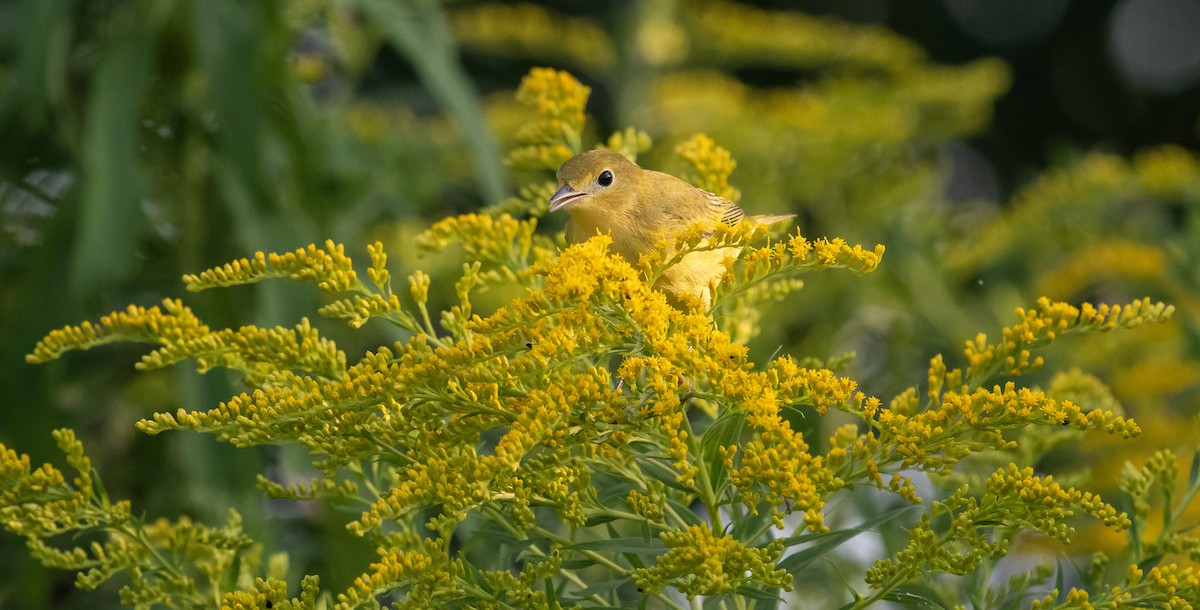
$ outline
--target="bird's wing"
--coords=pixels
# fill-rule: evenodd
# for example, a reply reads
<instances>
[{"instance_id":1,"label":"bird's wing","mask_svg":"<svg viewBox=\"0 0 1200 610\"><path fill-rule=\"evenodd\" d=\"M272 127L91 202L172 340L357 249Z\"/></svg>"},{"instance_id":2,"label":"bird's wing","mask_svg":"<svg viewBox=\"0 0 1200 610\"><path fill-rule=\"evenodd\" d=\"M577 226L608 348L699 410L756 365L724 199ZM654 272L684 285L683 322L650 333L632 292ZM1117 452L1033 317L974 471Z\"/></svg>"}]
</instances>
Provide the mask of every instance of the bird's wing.
<instances>
[{"instance_id":1,"label":"bird's wing","mask_svg":"<svg viewBox=\"0 0 1200 610\"><path fill-rule=\"evenodd\" d=\"M714 216L718 218L720 221L732 226L737 225L745 217L745 213L742 209L732 202L725 198L707 191L701 190Z\"/></svg>"},{"instance_id":2,"label":"bird's wing","mask_svg":"<svg viewBox=\"0 0 1200 610\"><path fill-rule=\"evenodd\" d=\"M718 195L701 189L696 189L702 192L712 214L722 222L734 227L744 220L760 224L772 224L795 219L796 214L762 215L755 215L747 216L744 211L734 203Z\"/></svg>"}]
</instances>

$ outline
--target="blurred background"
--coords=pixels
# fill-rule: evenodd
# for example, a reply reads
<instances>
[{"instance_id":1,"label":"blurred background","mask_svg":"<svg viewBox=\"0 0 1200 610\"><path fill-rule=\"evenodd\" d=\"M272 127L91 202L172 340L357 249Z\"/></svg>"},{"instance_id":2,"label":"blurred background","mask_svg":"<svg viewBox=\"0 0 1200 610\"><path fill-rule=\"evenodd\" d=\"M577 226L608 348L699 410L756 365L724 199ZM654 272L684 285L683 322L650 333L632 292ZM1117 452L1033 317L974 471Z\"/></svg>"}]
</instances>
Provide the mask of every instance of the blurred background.
<instances>
[{"instance_id":1,"label":"blurred background","mask_svg":"<svg viewBox=\"0 0 1200 610\"><path fill-rule=\"evenodd\" d=\"M882 268L864 279L836 273L807 276L805 289L766 307L750 346L757 362L777 351L827 360L854 353L841 370L884 399L924 380L929 358L940 352L959 365L963 340L1013 323L1012 310L1045 295L1060 300L1122 302L1147 295L1177 305L1171 325L1063 341L1047 353L1047 369L1028 383L1050 385L1055 371L1076 367L1111 384L1103 403L1125 409L1147 430L1138 444L1090 436L1046 468L1091 468L1098 488L1112 482L1122 463L1156 447L1195 446L1200 353L1200 7L1191 0L1016 0L996 4L965 0L500 2L409 0L8 0L0 9L0 441L40 462L58 459L48 432L62 426L78 430L114 498L130 498L148 517L188 515L215 523L233 505L270 550L289 549L294 573L320 573L326 588L341 589L373 555L344 533L340 516L311 506L263 505L253 474L306 460L286 451L239 451L193 435L141 436L132 424L156 410L207 407L240 390L237 379L178 368L142 374L133 370L144 348L114 345L39 367L23 357L46 331L125 307L180 296L213 326L294 324L322 302L314 287L283 282L185 295L179 277L259 251L289 250L331 237L365 262L365 244L378 238L388 245L398 275L422 268L434 277L434 299L448 300L460 259L415 257L410 240L436 219L493 204L553 177L508 169L503 156L533 112L512 99L521 78L534 65L566 69L591 87L589 147L628 126L646 131L656 142L641 164L679 174L685 167L671 149L696 133L708 133L740 163L731 180L753 213L795 212L803 234L888 246ZM72 587L73 575L45 571L32 563L19 539L0 534L0 607L99 607ZM370 347L400 338L389 328L370 326L355 334L323 320L315 322L353 358ZM495 293L475 309L484 314L507 297ZM560 230L563 218L545 218L542 231Z\"/></svg>"}]
</instances>

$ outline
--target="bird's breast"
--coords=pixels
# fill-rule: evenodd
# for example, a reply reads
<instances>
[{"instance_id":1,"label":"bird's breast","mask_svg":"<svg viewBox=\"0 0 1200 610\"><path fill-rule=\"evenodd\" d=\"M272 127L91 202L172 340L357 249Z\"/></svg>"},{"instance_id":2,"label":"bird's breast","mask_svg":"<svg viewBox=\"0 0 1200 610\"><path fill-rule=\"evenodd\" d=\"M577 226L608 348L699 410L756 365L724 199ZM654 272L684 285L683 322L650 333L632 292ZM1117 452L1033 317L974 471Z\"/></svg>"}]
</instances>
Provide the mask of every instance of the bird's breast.
<instances>
[{"instance_id":1,"label":"bird's breast","mask_svg":"<svg viewBox=\"0 0 1200 610\"><path fill-rule=\"evenodd\" d=\"M611 249L633 263L638 262L640 256L654 247L658 241L646 235L635 218L627 217L618 213L597 214L581 211L570 215L566 233L569 243L580 243L600 234L609 235L612 239Z\"/></svg>"}]
</instances>

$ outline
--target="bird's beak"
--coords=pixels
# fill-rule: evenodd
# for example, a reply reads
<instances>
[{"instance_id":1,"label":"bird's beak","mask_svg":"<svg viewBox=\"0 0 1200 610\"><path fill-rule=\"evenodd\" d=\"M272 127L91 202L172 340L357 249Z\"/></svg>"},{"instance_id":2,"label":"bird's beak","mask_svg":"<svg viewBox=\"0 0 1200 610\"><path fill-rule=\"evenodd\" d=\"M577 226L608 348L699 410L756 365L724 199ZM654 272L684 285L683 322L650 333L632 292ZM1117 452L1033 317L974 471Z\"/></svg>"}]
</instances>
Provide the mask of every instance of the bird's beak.
<instances>
[{"instance_id":1,"label":"bird's beak","mask_svg":"<svg viewBox=\"0 0 1200 610\"><path fill-rule=\"evenodd\" d=\"M568 185L562 185L549 200L550 207L548 211L554 212L565 207L577 199L587 194L576 190Z\"/></svg>"}]
</instances>

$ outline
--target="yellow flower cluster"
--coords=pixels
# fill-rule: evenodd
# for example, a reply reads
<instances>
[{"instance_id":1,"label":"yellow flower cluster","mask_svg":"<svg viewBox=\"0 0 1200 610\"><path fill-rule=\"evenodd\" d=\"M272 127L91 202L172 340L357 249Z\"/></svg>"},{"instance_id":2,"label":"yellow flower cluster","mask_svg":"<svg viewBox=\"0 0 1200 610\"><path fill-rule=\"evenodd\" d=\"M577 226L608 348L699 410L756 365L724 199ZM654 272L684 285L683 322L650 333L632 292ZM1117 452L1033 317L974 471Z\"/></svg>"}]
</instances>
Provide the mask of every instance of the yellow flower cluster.
<instances>
[{"instance_id":1,"label":"yellow flower cluster","mask_svg":"<svg viewBox=\"0 0 1200 610\"><path fill-rule=\"evenodd\" d=\"M166 299L161 306L147 308L134 306L104 316L95 324L87 322L53 331L40 341L26 358L30 362L47 362L72 349L87 349L118 341L156 343L162 345L143 357L137 368L144 370L159 368L190 359L195 360L202 372L219 366L240 371L251 385L263 384L270 375L281 370L302 370L322 378L339 377L346 367L346 357L333 342L320 336L305 318L294 330L278 327L266 329L251 326L213 331L179 300Z\"/></svg>"},{"instance_id":2,"label":"yellow flower cluster","mask_svg":"<svg viewBox=\"0 0 1200 610\"><path fill-rule=\"evenodd\" d=\"M1111 412L1096 410L1085 413L1076 405L1068 402L1058 402L1041 392L1022 388L1018 389L1011 381L1002 388L997 386L989 390L977 389L970 393L946 392L937 408L906 417L889 410L879 411L878 425L887 442L895 442L895 452L902 456L904 465L917 465L939 470L952 468L959 457L967 455L975 443L997 449L1008 447L1012 443L1004 439L1003 430L1032 424L1049 425L1068 425L1084 429L1102 428L1128 438L1140 432L1135 423Z\"/></svg>"},{"instance_id":3,"label":"yellow flower cluster","mask_svg":"<svg viewBox=\"0 0 1200 610\"><path fill-rule=\"evenodd\" d=\"M890 558L878 561L868 571L866 580L877 591L868 601L877 599L897 585L905 582L919 572L940 572L964 575L974 570L986 559L996 560L1008 552L1008 538L992 538L987 534L992 527L1031 528L1067 543L1073 531L1065 522L1076 513L1090 514L1109 527L1120 530L1128 527L1130 523L1127 517L1092 493L1062 487L1051 478L1034 476L1032 468L1011 464L990 475L980 498L969 495L965 486L946 499L934 503L933 514L950 514L950 523L940 533L934 530L930 513L926 513L910 532L907 547Z\"/></svg>"},{"instance_id":4,"label":"yellow flower cluster","mask_svg":"<svg viewBox=\"0 0 1200 610\"><path fill-rule=\"evenodd\" d=\"M786 424L779 411L789 402L831 405L864 399L837 379L780 362L768 372L752 373L745 369L745 347L732 343L725 334L714 331L704 315L682 314L667 305L663 296L651 290L622 259L605 254L606 238L600 237L570 248L562 256L540 270L545 274L545 288L472 328L477 333L488 334L497 329L521 329L517 316L541 320L548 312L612 312L613 317L582 319L570 324L572 342L580 342L613 323L630 324L629 330L618 329L614 340L644 345L645 356L626 357L618 372L627 392L633 393L635 404L647 405L643 415L652 418L664 435L681 485L693 485L698 472L689 446L692 442L682 409L683 394L712 391L711 400L739 408L763 439L746 447L740 465L732 474L736 487L749 494L746 505L756 511L756 497L765 490L769 504L780 505L785 499L805 512L809 527L821 529L822 495L838 485L830 474L813 461L802 438Z\"/></svg>"},{"instance_id":5,"label":"yellow flower cluster","mask_svg":"<svg viewBox=\"0 0 1200 610\"><path fill-rule=\"evenodd\" d=\"M86 321L80 324L51 331L34 348L25 361L32 363L43 363L58 358L65 352L76 349L85 349L118 341L144 341L175 345L198 336L209 334L210 330L179 300L166 299L161 309L157 306L146 308L131 305L123 311L115 312L102 317L97 324Z\"/></svg>"},{"instance_id":6,"label":"yellow flower cluster","mask_svg":"<svg viewBox=\"0 0 1200 610\"><path fill-rule=\"evenodd\" d=\"M756 90L731 76L711 71L677 71L661 75L650 90L649 109L658 139L685 138L696 132L708 133L738 154L745 190L757 202L786 201L829 202L830 198L856 202L853 206L808 205L819 221L845 223L847 217L869 223L871 216L894 208L897 201L910 201L917 188L927 189L936 176L931 165L915 163L903 151L928 146L930 133L938 139L975 131L987 123L996 97L1008 86L1007 68L993 60L938 70L923 61L893 72L872 70L870 79L837 77L855 71L853 54L816 57L812 63L791 60L782 52L771 54L771 60L800 67L812 67L830 76L795 87ZM822 33L811 44L824 46L837 39L839 52L843 49L839 36ZM832 26L860 32L867 29L821 21L816 29ZM706 53L705 66L724 60L714 53ZM843 184L847 190L836 193L827 192L829 184ZM759 36L767 46L781 42L782 38ZM775 13L755 11L774 24ZM870 181L857 180L864 172L876 177ZM795 35L785 40L803 40ZM787 23L782 15L777 24Z\"/></svg>"},{"instance_id":7,"label":"yellow flower cluster","mask_svg":"<svg viewBox=\"0 0 1200 610\"><path fill-rule=\"evenodd\" d=\"M1091 595L1087 590L1072 588L1061 598L1057 588L1042 599L1034 600L1030 610L1080 610L1154 608L1162 608L1172 610L1183 610L1195 608L1200 595L1200 572L1193 566L1182 566L1176 563L1155 565L1147 571L1135 565L1130 566L1124 586L1113 586Z\"/></svg>"},{"instance_id":8,"label":"yellow flower cluster","mask_svg":"<svg viewBox=\"0 0 1200 610\"><path fill-rule=\"evenodd\" d=\"M657 281L667 269L681 262L687 255L698 252L721 251L729 253L723 260L727 270L710 283L712 299L708 310L710 314L731 301L739 305L739 313L753 303L749 297L782 296L803 284L788 276L802 270L825 268L845 268L861 275L873 271L881 261L885 247L878 245L871 251L859 245L851 246L839 238L810 241L797 233L785 242L772 243L768 226L755 222L743 222L733 226L692 223L671 240L660 241L656 249L641 256L638 266L645 272L650 283ZM702 308L704 303L694 298L694 302L681 304L690 309Z\"/></svg>"},{"instance_id":9,"label":"yellow flower cluster","mask_svg":"<svg viewBox=\"0 0 1200 610\"><path fill-rule=\"evenodd\" d=\"M431 231L430 243L441 244L487 230L498 243L517 244L512 258L500 247L472 246L494 258L496 267L528 263L528 283L542 286L484 319L460 309L461 327L454 341L421 334L404 344L378 350L329 380L280 368L265 383L206 412L161 413L139 425L149 433L185 427L210 432L239 445L297 442L315 456L326 480L303 487L263 486L278 497L355 497L363 489L379 489L350 530L377 537L386 528L400 527L409 543L395 545L338 601L348 605L371 599L382 591L405 590L410 608L458 593L458 564L413 544L444 544L472 511L501 515L515 528L540 531L534 506L550 507L566 522L583 527L595 505L590 475L598 467L645 480L641 465L629 459L631 443L657 447L674 477L673 487L711 506L714 516L737 497L753 515L766 505L779 528L788 512L799 511L808 530L826 530L823 511L827 497L843 487L867 482L918 502L912 481L899 472L913 467L937 471L982 448L1007 446L1003 431L1032 424L1106 429L1117 434L1136 434L1133 423L1102 409L1087 410L1014 385L972 390L935 358L930 371L932 395L929 409L917 408L915 391L904 394L885 409L851 380L783 358L756 372L747 360L747 349L715 329L707 315L677 311L624 259L609 254L605 236L572 246L559 256L526 263L531 252L520 245L533 226L505 217L469 216ZM722 593L747 582L786 589L791 577L773 566L783 548L753 549L731 536L717 537L710 527L672 529L663 538L669 550L653 566L630 573L653 594L668 585L692 595ZM1018 505L995 508L962 495L953 510L998 519L1005 516L1054 535L1068 535L1063 521L1074 509L1116 521L1095 498L1011 468L989 479L987 498L1005 496ZM865 273L877 266L880 254L834 241L811 242L797 235L785 242L744 249L748 271L733 275L734 286L785 270L841 266ZM1039 312L1005 334L1028 343L1066 330L1053 321L1070 318L1067 326L1099 330L1156 319L1169 311L1143 305L1130 309L1084 308L1073 317ZM861 434L849 426L835 433L828 456L816 456L783 412L805 404L823 415L833 408L861 417L874 432ZM944 547L933 566L958 573L1006 549L977 535ZM682 528L663 484L653 482L646 493L628 493L628 502L640 522ZM703 451L687 412L693 405L718 418L736 418L745 423L744 433ZM742 243L762 230L751 228L685 239L680 248ZM368 276L382 294L391 294L383 251L375 246ZM904 553L872 571L874 583L906 578ZM924 557L943 535L917 527L908 555ZM366 461L377 464L367 485L332 482L341 472L359 472ZM425 525L434 535L423 540L405 524L432 507L438 507ZM408 279L414 299L423 306L429 277L416 273ZM605 365L610 354L622 356L616 388ZM484 452L478 440L495 429L494 443ZM703 461L710 454L724 467L715 471ZM145 328L175 328L158 322Z\"/></svg>"},{"instance_id":10,"label":"yellow flower cluster","mask_svg":"<svg viewBox=\"0 0 1200 610\"><path fill-rule=\"evenodd\" d=\"M949 528L951 533L939 534L935 533L929 513L925 513L909 532L909 540L904 549L887 559L880 560L867 570L865 581L877 591L875 595L859 602L856 607L866 607L878 598L880 592L885 591L896 584L905 582L918 572L965 574L971 572L985 559L997 559L1007 552L1007 541L1002 539L993 542L981 531L986 524L975 521L973 499L967 499L967 509L956 518Z\"/></svg>"},{"instance_id":11,"label":"yellow flower cluster","mask_svg":"<svg viewBox=\"0 0 1200 610\"><path fill-rule=\"evenodd\" d=\"M485 319L463 320L463 340L432 349L423 336L393 350L382 349L350 368L338 383L320 383L284 372L272 377L272 385L235 398L206 413L159 414L141 427L151 433L180 426L208 430L241 445L293 439L327 460L321 467L331 473L388 447L396 466L387 470L386 489L351 527L363 535L389 522L402 523L426 506L442 507L427 525L445 539L470 511L496 506L522 528L536 527L530 508L534 501L552 506L566 521L583 524L588 470L578 460L621 456L621 446L633 439L650 439L666 448L679 484L713 501L725 485L699 465L700 454L685 412L689 401L701 398L713 411L742 414L753 436L719 448L732 487L753 514L765 501L777 525L792 508L802 511L807 528L822 531L824 498L849 482L866 481L917 501L912 481L888 468L942 469L983 446L1004 447L1003 429L1038 423L1136 433L1134 425L1105 411L1082 412L1079 408L1015 386L966 392L937 358L929 375L950 388L936 391L936 408L923 411L901 398L889 410L860 392L853 381L782 358L763 371L749 370L745 349L714 329L705 315L677 312L625 260L607 254L607 238L599 237L530 267L544 286ZM746 249L749 270L733 282L752 281L787 268L846 266L865 273L877 266L880 254L836 241L810 242L797 235L787 242ZM879 433L855 436L850 428L834 437L828 458L814 457L800 434L783 418L782 409L809 404L822 414L832 407L863 416ZM487 228L502 243L520 243L520 222L472 215L430 232L445 241ZM589 363L589 354L629 352L619 369L622 385L612 390L607 371ZM1085 308L1082 325L1099 328L1131 323L1136 316ZM683 247L707 247L708 243L735 244L756 232L730 230L684 242ZM486 456L462 441L499 426L506 431ZM630 494L637 513L663 520L662 504ZM372 282L387 281L382 253L373 250ZM420 303L428 287L426 275L413 275L409 284ZM498 247L490 251L498 267L510 264Z\"/></svg>"},{"instance_id":12,"label":"yellow flower cluster","mask_svg":"<svg viewBox=\"0 0 1200 610\"><path fill-rule=\"evenodd\" d=\"M1046 393L1060 401L1069 401L1088 410L1098 409L1111 412L1118 415L1123 414L1123 408L1108 386L1096 377L1076 368L1054 374Z\"/></svg>"},{"instance_id":13,"label":"yellow flower cluster","mask_svg":"<svg viewBox=\"0 0 1200 610\"><path fill-rule=\"evenodd\" d=\"M861 435L853 428L841 428L830 438L830 450L826 456L827 466L834 470L839 480L851 485L861 481L890 490L911 501L916 501L916 492L910 480L899 473L915 468L932 473L949 473L960 460L985 449L1013 449L1015 444L1004 432L1036 425L1091 430L1099 429L1127 438L1141 433L1136 424L1111 410L1096 408L1087 411L1068 401L1058 401L1041 392L1017 387L1011 381L1002 388L948 391L926 410L919 407L915 389L910 389L894 399L888 408L880 408L878 399L856 399L842 403L844 409L858 414L875 432ZM888 471L893 475L885 484L884 475Z\"/></svg>"},{"instance_id":14,"label":"yellow flower cluster","mask_svg":"<svg viewBox=\"0 0 1200 610\"><path fill-rule=\"evenodd\" d=\"M736 260L727 263L727 272L720 277L720 283L714 287L714 295L711 310L715 311L726 303L759 287L773 285L791 290L798 286L785 276L796 271L823 268L844 268L861 275L875 271L882 259L885 249L881 243L869 250L857 244L852 246L840 238L808 240L798 231L785 241L770 242L764 226L742 222L747 227L719 227L708 240L719 245L733 239L750 243L766 240L765 245L747 247Z\"/></svg>"},{"instance_id":15,"label":"yellow flower cluster","mask_svg":"<svg viewBox=\"0 0 1200 610\"><path fill-rule=\"evenodd\" d=\"M71 485L67 482L62 472L48 464L32 470L29 458L0 444L0 481L5 482L0 489L0 521L8 531L31 538L42 538L93 524L80 521L78 516L95 498L90 460L84 456L82 446L71 430L60 430L53 433L58 446L67 456L68 461L79 473Z\"/></svg>"},{"instance_id":16,"label":"yellow flower cluster","mask_svg":"<svg viewBox=\"0 0 1200 610\"><path fill-rule=\"evenodd\" d=\"M6 530L24 537L32 556L46 566L77 572L76 586L92 591L119 574L129 579L119 592L122 604L138 607L204 607L221 598L223 590L237 575L239 569L256 571L261 551L242 531L240 516L233 510L225 527L215 528L198 524L185 517L173 522L162 519L147 523L133 513L129 501L111 501L96 477L82 444L71 430L55 430L55 441L76 474L69 483L61 471L48 464L31 471L29 458L0 444L0 522ZM63 549L52 545L65 540L77 545Z\"/></svg>"},{"instance_id":17,"label":"yellow flower cluster","mask_svg":"<svg viewBox=\"0 0 1200 610\"><path fill-rule=\"evenodd\" d=\"M1175 198L1200 193L1200 160L1194 153L1173 144L1160 147L1143 150L1134 155L1132 167L1137 179L1150 192L1163 198Z\"/></svg>"},{"instance_id":18,"label":"yellow flower cluster","mask_svg":"<svg viewBox=\"0 0 1200 610\"><path fill-rule=\"evenodd\" d=\"M1152 485L1157 482L1163 486L1165 494L1169 497L1175 485L1177 473L1176 457L1173 452L1166 450L1160 450L1151 457L1143 468L1137 470L1130 462L1126 464L1120 483L1121 490L1130 496L1134 502L1134 513L1143 520L1149 516L1150 508L1149 492Z\"/></svg>"},{"instance_id":19,"label":"yellow flower cluster","mask_svg":"<svg viewBox=\"0 0 1200 610\"><path fill-rule=\"evenodd\" d=\"M729 184L729 177L737 165L728 149L718 146L708 135L698 134L676 146L675 152L692 166L693 174L688 179L693 185L737 203L741 196L740 191Z\"/></svg>"},{"instance_id":20,"label":"yellow flower cluster","mask_svg":"<svg viewBox=\"0 0 1200 610\"><path fill-rule=\"evenodd\" d=\"M354 328L360 327L373 318L380 317L389 318L397 321L401 327L412 328L416 323L404 309L399 299L396 295L385 296L378 294L354 295L347 298L335 301L321 308L318 312L327 317L346 319L349 325Z\"/></svg>"},{"instance_id":21,"label":"yellow flower cluster","mask_svg":"<svg viewBox=\"0 0 1200 610\"><path fill-rule=\"evenodd\" d=\"M1122 306L1084 304L1079 308L1043 297L1039 299L1037 309L1016 308L1016 313L1021 322L1003 329L1000 343L988 344L986 335L981 333L973 340L967 342L965 352L968 363L966 378L969 383L981 383L997 375L1018 375L1035 370L1044 363L1040 357L1031 359L1031 349L1048 343L1065 333L1080 331L1109 331L1119 327L1130 328L1143 324L1165 321L1174 313L1174 307L1160 303L1152 303L1148 297Z\"/></svg>"},{"instance_id":22,"label":"yellow flower cluster","mask_svg":"<svg viewBox=\"0 0 1200 610\"><path fill-rule=\"evenodd\" d=\"M982 335L968 344L967 357L975 359L966 376L961 369L948 370L941 355L932 358L928 373L928 399L923 403L915 386L899 394L883 409L877 399L863 397L851 382L824 372L820 378L827 388L822 394L837 400L831 405L814 404L820 414L830 405L858 416L872 429L868 434L846 427L836 430L830 440L824 464L835 473L836 481L849 486L864 483L890 490L913 502L917 493L902 471L913 469L948 475L962 459L985 450L1004 452L995 455L1035 455L1038 447L1048 451L1065 430L1100 430L1126 439L1141 434L1138 424L1126 418L1110 392L1096 379L1078 372L1054 378L1050 393L1019 387L1013 382L981 388L981 383L1000 371L1016 375L1042 362L1029 351L1066 332L1099 331L1166 319L1172 309L1143 300L1126 307L1089 306L1076 308L1043 300L1036 311L1017 310L1022 322L1004 330L1005 343L991 346ZM1055 432L1029 430L1031 426L1051 427ZM994 364L999 360L1009 363L1007 370ZM1013 363L1026 363L1023 369Z\"/></svg>"},{"instance_id":23,"label":"yellow flower cluster","mask_svg":"<svg viewBox=\"0 0 1200 610\"><path fill-rule=\"evenodd\" d=\"M511 166L527 169L547 169L554 170L573 155L582 152L582 135L585 118L584 110L591 90L568 73L546 68L534 68L523 80L517 92L518 101L535 108L540 116L539 120L526 126L516 134L518 146L509 152L508 161Z\"/></svg>"},{"instance_id":24,"label":"yellow flower cluster","mask_svg":"<svg viewBox=\"0 0 1200 610\"><path fill-rule=\"evenodd\" d=\"M1121 475L1120 489L1132 498L1135 522L1139 523L1137 529L1144 537L1134 543L1142 556L1153 557L1172 555L1187 557L1193 561L1200 561L1200 539L1194 533L1194 526L1185 521L1187 503L1200 492L1200 456L1194 458L1181 499L1176 499L1178 471L1178 459L1174 452L1169 450L1160 450L1150 457L1142 468L1137 468L1127 461ZM1151 516L1155 501L1161 502L1162 521L1151 525ZM1151 493L1154 488L1157 493Z\"/></svg>"},{"instance_id":25,"label":"yellow flower cluster","mask_svg":"<svg viewBox=\"0 0 1200 610\"><path fill-rule=\"evenodd\" d=\"M865 401L872 400L858 390L857 383L851 379L840 377L829 370L804 368L797 365L792 358L784 356L774 361L766 371L768 378L783 394L790 404L797 405L803 404L811 406L822 416L831 408L856 411Z\"/></svg>"},{"instance_id":26,"label":"yellow flower cluster","mask_svg":"<svg viewBox=\"0 0 1200 610\"><path fill-rule=\"evenodd\" d=\"M509 600L524 607L537 608L551 608L544 583L558 574L562 566L562 555L556 551L552 551L545 561L527 563L519 575L513 575L509 570L494 570L484 573L484 579L492 589L503 594L508 600L502 599L480 605L481 610L500 610L513 606L503 603Z\"/></svg>"},{"instance_id":27,"label":"yellow flower cluster","mask_svg":"<svg viewBox=\"0 0 1200 610\"><path fill-rule=\"evenodd\" d=\"M658 558L655 566L635 569L631 575L640 590L658 592L669 584L692 599L698 595L717 595L728 592L747 583L755 583L771 588L791 589L791 574L774 566L783 550L782 542L777 540L763 548L750 548L730 535L717 538L706 523L662 533L660 537L669 550Z\"/></svg>"},{"instance_id":28,"label":"yellow flower cluster","mask_svg":"<svg viewBox=\"0 0 1200 610\"><path fill-rule=\"evenodd\" d=\"M443 250L453 243L460 244L469 260L487 264L480 277L485 282L514 281L523 276L533 262L551 257L554 251L552 242L544 236L535 235L537 218L518 220L505 213L494 216L477 214L468 214L449 217L436 223L417 238L417 246L427 252L435 252Z\"/></svg>"},{"instance_id":29,"label":"yellow flower cluster","mask_svg":"<svg viewBox=\"0 0 1200 610\"><path fill-rule=\"evenodd\" d=\"M1030 526L1065 543L1069 541L1074 531L1064 521L1077 513L1088 514L1112 529L1123 530L1131 525L1129 517L1105 502L1095 494L1061 486L1048 475L1044 477L1035 476L1032 468L1028 466L1021 468L1011 464L1007 468L991 475L986 482L986 491L996 503L1004 505L1004 518Z\"/></svg>"},{"instance_id":30,"label":"yellow flower cluster","mask_svg":"<svg viewBox=\"0 0 1200 610\"><path fill-rule=\"evenodd\" d=\"M366 573L356 579L354 583L346 592L338 594L333 610L352 610L375 602L377 596L393 590L408 588L408 595L402 603L394 604L392 608L416 610L429 607L436 602L444 603L460 594L454 574L457 570L453 562L447 560L446 551L438 542L428 539L421 550L408 551L394 548L385 550L378 561L370 565Z\"/></svg>"},{"instance_id":31,"label":"yellow flower cluster","mask_svg":"<svg viewBox=\"0 0 1200 610\"><path fill-rule=\"evenodd\" d=\"M225 594L221 601L221 610L257 610L261 608L269 608L281 610L316 610L320 591L318 577L310 575L302 578L299 598L287 598L287 582L280 578L272 577L265 579L259 578L255 580L254 590L234 591Z\"/></svg>"},{"instance_id":32,"label":"yellow flower cluster","mask_svg":"<svg viewBox=\"0 0 1200 610\"><path fill-rule=\"evenodd\" d=\"M257 282L270 278L288 278L301 281L315 281L323 291L332 293L350 291L359 284L351 259L344 254L344 246L326 240L324 250L313 245L283 254L257 252L252 259L243 258L203 272L197 275L191 274L185 275L183 280L188 290L193 291Z\"/></svg>"},{"instance_id":33,"label":"yellow flower cluster","mask_svg":"<svg viewBox=\"0 0 1200 610\"><path fill-rule=\"evenodd\" d=\"M801 434L793 429L783 417L782 408L809 404L823 414L831 407L854 410L864 403L873 401L858 391L853 381L839 378L830 371L800 368L789 357L776 360L765 372L752 374L744 371L727 375L720 387L727 397L741 404L749 424L759 431L760 440L751 440L741 450L740 463L733 463L733 446L727 459L732 483L744 496L743 502L751 512L757 512L757 504L764 499L773 508L771 516L782 529L782 517L794 510L803 512L805 525L814 532L826 529L821 511L826 496L844 485L822 458L812 456Z\"/></svg>"},{"instance_id":34,"label":"yellow flower cluster","mask_svg":"<svg viewBox=\"0 0 1200 610\"><path fill-rule=\"evenodd\" d=\"M660 481L652 481L647 484L648 493L644 494L635 489L631 490L626 498L626 502L634 513L654 523L664 524L664 506L667 498L663 492L664 486Z\"/></svg>"},{"instance_id":35,"label":"yellow flower cluster","mask_svg":"<svg viewBox=\"0 0 1200 610\"><path fill-rule=\"evenodd\" d=\"M259 474L256 481L256 487L270 498L294 500L309 500L325 498L341 500L352 500L357 498L360 490L358 484L351 480L345 480L339 481L327 478L319 478L313 479L307 483L301 482L284 485L272 481Z\"/></svg>"}]
</instances>

